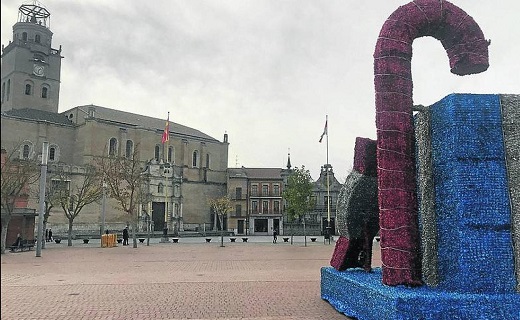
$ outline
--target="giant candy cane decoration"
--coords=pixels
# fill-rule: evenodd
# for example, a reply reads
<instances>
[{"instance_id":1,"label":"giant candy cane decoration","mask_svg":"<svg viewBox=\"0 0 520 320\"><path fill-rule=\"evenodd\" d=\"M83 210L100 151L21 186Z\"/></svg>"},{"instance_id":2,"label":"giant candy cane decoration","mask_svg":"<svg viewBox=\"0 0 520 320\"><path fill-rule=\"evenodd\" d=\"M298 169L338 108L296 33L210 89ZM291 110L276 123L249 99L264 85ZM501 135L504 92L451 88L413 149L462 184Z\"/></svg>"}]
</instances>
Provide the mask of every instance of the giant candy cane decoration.
<instances>
[{"instance_id":1,"label":"giant candy cane decoration","mask_svg":"<svg viewBox=\"0 0 520 320\"><path fill-rule=\"evenodd\" d=\"M458 75L463 75L482 72L488 68L488 44L480 28L470 16L458 7L448 2L440 0L416 0L402 6L393 12L382 27L376 46L374 56L376 107L378 179L378 197L380 212L380 227L383 273L383 283L389 285L421 285L421 274L416 189L414 150L414 136L412 116L412 83L411 70L412 42L416 37L431 36L440 40L449 57L451 72Z\"/></svg>"}]
</instances>

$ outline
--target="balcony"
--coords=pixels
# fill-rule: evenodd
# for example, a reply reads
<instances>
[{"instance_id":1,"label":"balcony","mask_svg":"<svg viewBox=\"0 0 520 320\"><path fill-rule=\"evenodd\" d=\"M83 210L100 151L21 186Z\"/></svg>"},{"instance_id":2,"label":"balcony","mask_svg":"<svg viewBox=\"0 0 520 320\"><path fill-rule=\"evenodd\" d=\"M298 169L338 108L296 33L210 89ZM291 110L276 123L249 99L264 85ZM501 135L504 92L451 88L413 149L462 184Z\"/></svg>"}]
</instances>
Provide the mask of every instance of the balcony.
<instances>
[{"instance_id":1,"label":"balcony","mask_svg":"<svg viewBox=\"0 0 520 320\"><path fill-rule=\"evenodd\" d=\"M265 193L259 192L251 192L250 191L249 196L254 198L255 197L261 198L262 197L276 197L280 198L282 197L280 193L269 192Z\"/></svg>"}]
</instances>

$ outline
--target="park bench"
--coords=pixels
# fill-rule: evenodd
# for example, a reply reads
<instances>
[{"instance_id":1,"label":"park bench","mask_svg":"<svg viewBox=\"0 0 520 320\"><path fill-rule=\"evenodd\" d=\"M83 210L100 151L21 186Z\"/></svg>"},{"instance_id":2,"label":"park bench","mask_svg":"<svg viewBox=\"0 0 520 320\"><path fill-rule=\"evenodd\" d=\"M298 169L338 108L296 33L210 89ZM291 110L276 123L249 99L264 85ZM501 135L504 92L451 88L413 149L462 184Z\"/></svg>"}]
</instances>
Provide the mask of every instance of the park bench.
<instances>
[{"instance_id":1,"label":"park bench","mask_svg":"<svg viewBox=\"0 0 520 320\"><path fill-rule=\"evenodd\" d=\"M35 241L36 240L21 240L19 245L17 246L10 246L9 248L11 252L24 251L29 251L34 247Z\"/></svg>"}]
</instances>

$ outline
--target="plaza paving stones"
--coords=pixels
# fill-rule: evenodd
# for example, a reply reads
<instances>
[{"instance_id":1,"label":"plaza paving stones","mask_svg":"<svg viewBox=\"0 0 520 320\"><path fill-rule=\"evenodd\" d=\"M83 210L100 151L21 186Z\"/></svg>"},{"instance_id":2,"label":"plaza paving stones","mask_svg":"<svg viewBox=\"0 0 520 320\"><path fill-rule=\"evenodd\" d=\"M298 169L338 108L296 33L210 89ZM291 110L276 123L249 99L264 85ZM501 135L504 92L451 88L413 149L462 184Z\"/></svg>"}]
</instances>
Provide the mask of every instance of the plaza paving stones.
<instances>
[{"instance_id":1,"label":"plaza paving stones","mask_svg":"<svg viewBox=\"0 0 520 320\"><path fill-rule=\"evenodd\" d=\"M73 247L68 247L65 240L61 244L47 243L40 257L35 257L35 252L7 253L1 256L1 319L51 319L55 320L98 319L124 320L143 319L210 319L253 320L348 319L320 297L320 267L329 265L335 242L324 244L322 236L315 242L308 242L305 248L303 237L295 237L293 244L280 242L273 245L271 237L250 237L248 243L238 242L232 244L227 236L224 240L224 247L220 247L220 240L217 236L208 244L204 238L181 238L178 243L159 243L159 239L151 239L150 245L138 243L138 248L133 248L131 239L130 245L111 248L100 248L99 239L93 239L86 245L80 240L73 240ZM375 242L373 266L380 266L380 248Z\"/></svg>"}]
</instances>

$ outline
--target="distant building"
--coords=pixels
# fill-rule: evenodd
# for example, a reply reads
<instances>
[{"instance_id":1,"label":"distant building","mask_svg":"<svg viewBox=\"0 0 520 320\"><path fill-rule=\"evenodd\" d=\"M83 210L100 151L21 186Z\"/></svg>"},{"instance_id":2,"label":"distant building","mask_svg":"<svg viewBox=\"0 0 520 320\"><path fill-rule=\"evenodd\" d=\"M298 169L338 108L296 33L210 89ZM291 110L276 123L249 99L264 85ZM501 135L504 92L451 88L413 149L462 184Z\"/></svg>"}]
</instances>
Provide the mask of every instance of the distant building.
<instances>
[{"instance_id":1,"label":"distant building","mask_svg":"<svg viewBox=\"0 0 520 320\"><path fill-rule=\"evenodd\" d=\"M339 193L342 186L340 182L335 177L331 164L326 164L321 167L320 177L314 182L313 197L316 204L314 210L311 214L310 220L320 224L320 228L322 233L324 232L330 221L331 232L335 235L336 207Z\"/></svg>"},{"instance_id":2,"label":"distant building","mask_svg":"<svg viewBox=\"0 0 520 320\"><path fill-rule=\"evenodd\" d=\"M283 169L279 168L241 168L228 168L228 193L233 203L233 209L230 213L227 228L228 230L240 235L272 235L274 229L281 235L283 231L283 201L282 194L284 186Z\"/></svg>"}]
</instances>

